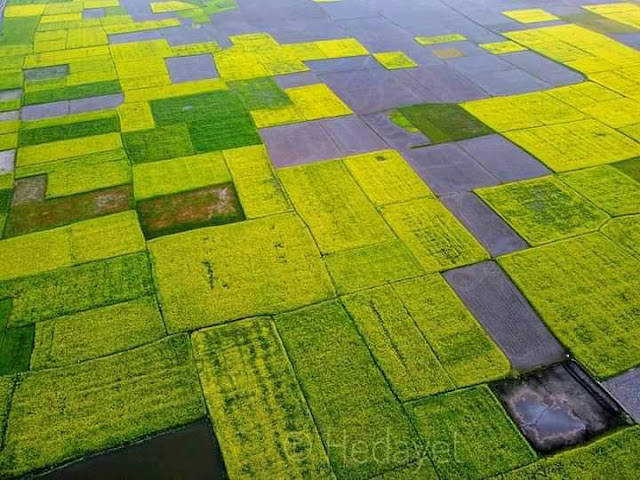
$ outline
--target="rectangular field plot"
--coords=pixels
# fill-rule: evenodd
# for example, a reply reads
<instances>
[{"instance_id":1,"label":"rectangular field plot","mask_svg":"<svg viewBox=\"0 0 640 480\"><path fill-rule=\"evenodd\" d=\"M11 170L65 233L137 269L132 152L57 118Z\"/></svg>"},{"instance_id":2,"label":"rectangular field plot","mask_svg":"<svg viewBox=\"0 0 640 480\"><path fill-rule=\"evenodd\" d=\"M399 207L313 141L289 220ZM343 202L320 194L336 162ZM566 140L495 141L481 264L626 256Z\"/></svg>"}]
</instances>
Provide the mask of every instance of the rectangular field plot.
<instances>
[{"instance_id":1,"label":"rectangular field plot","mask_svg":"<svg viewBox=\"0 0 640 480\"><path fill-rule=\"evenodd\" d=\"M431 397L410 403L408 407L415 425L425 443L430 447L427 451L440 477L448 479L461 478L483 478L499 474L530 463L536 459L536 455L511 421L497 399L486 385Z\"/></svg>"},{"instance_id":2,"label":"rectangular field plot","mask_svg":"<svg viewBox=\"0 0 640 480\"><path fill-rule=\"evenodd\" d=\"M253 315L279 313L328 298L334 294L332 285L313 240L298 217L293 214L285 214L266 218L218 227L206 228L154 240L149 245L162 308L170 331L184 331Z\"/></svg>"},{"instance_id":3,"label":"rectangular field plot","mask_svg":"<svg viewBox=\"0 0 640 480\"><path fill-rule=\"evenodd\" d=\"M18 326L122 302L154 293L149 263L145 252L60 269L35 276L0 282L0 298L11 299L12 306L8 321L10 326Z\"/></svg>"},{"instance_id":4,"label":"rectangular field plot","mask_svg":"<svg viewBox=\"0 0 640 480\"><path fill-rule=\"evenodd\" d=\"M339 294L350 293L362 289L421 275L425 272L412 254L402 242L396 240L369 246L329 254L323 258Z\"/></svg>"},{"instance_id":5,"label":"rectangular field plot","mask_svg":"<svg viewBox=\"0 0 640 480\"><path fill-rule=\"evenodd\" d=\"M364 194L341 161L330 161L319 163L281 169L278 174L294 206L307 224L323 253L331 253L342 250L359 247L393 239L393 235L379 214Z\"/></svg>"},{"instance_id":6,"label":"rectangular field plot","mask_svg":"<svg viewBox=\"0 0 640 480\"><path fill-rule=\"evenodd\" d=\"M626 250L630 254L640 261L640 215L631 215L618 218L614 218L602 227L601 232L615 243L619 247Z\"/></svg>"},{"instance_id":7,"label":"rectangular field plot","mask_svg":"<svg viewBox=\"0 0 640 480\"><path fill-rule=\"evenodd\" d=\"M255 478L260 475L275 478L333 478L331 468L318 433L283 347L271 319L265 317L244 320L227 325L202 330L193 334L194 351L206 401L225 460L227 471L232 478Z\"/></svg>"},{"instance_id":8,"label":"rectangular field plot","mask_svg":"<svg viewBox=\"0 0 640 480\"><path fill-rule=\"evenodd\" d=\"M538 245L573 236L598 230L610 217L555 177L541 178L479 189L475 192L508 223L531 245Z\"/></svg>"},{"instance_id":9,"label":"rectangular field plot","mask_svg":"<svg viewBox=\"0 0 640 480\"><path fill-rule=\"evenodd\" d=\"M31 369L38 369L62 366L104 356L113 353L155 341L166 335L164 325L154 297L149 296L134 300L41 322L36 325L34 350L31 357Z\"/></svg>"},{"instance_id":10,"label":"rectangular field plot","mask_svg":"<svg viewBox=\"0 0 640 480\"><path fill-rule=\"evenodd\" d=\"M392 284L393 289L398 296L435 353L439 361L455 385L459 387L485 382L506 376L510 370L510 364L506 357L439 274L435 274Z\"/></svg>"},{"instance_id":11,"label":"rectangular field plot","mask_svg":"<svg viewBox=\"0 0 640 480\"><path fill-rule=\"evenodd\" d=\"M342 301L368 346L400 400L405 401L426 396L431 394L453 389L455 384L442 366L427 340L405 308L401 300L390 285L343 297Z\"/></svg>"},{"instance_id":12,"label":"rectangular field plot","mask_svg":"<svg viewBox=\"0 0 640 480\"><path fill-rule=\"evenodd\" d=\"M609 166L602 166L559 175L560 179L576 191L612 216L640 213L640 184L636 181L616 168Z\"/></svg>"},{"instance_id":13,"label":"rectangular field plot","mask_svg":"<svg viewBox=\"0 0 640 480\"><path fill-rule=\"evenodd\" d=\"M440 271L480 261L489 258L488 254L478 242L437 199L424 198L407 202L385 206L382 210L383 217L399 237L406 245L426 271Z\"/></svg>"},{"instance_id":14,"label":"rectangular field plot","mask_svg":"<svg viewBox=\"0 0 640 480\"><path fill-rule=\"evenodd\" d=\"M599 378L607 378L640 364L640 319L637 314L640 303L640 280L637 274L640 263L601 234L591 234L501 257L498 261L538 312L555 335L592 374Z\"/></svg>"},{"instance_id":15,"label":"rectangular field plot","mask_svg":"<svg viewBox=\"0 0 640 480\"><path fill-rule=\"evenodd\" d=\"M370 353L348 315L338 302L329 302L277 317L276 324L328 452L335 473L338 478L369 478L419 458L421 451L421 444L401 406L374 362ZM376 457L374 446L384 440L387 455ZM357 452L351 448L359 444Z\"/></svg>"},{"instance_id":16,"label":"rectangular field plot","mask_svg":"<svg viewBox=\"0 0 640 480\"><path fill-rule=\"evenodd\" d=\"M29 373L22 380L14 392L3 451L0 455L0 470L3 476L21 474L125 443L167 429L192 422L204 415L197 374L190 351L189 339L186 335L171 337L151 345L112 356L62 368Z\"/></svg>"}]
</instances>

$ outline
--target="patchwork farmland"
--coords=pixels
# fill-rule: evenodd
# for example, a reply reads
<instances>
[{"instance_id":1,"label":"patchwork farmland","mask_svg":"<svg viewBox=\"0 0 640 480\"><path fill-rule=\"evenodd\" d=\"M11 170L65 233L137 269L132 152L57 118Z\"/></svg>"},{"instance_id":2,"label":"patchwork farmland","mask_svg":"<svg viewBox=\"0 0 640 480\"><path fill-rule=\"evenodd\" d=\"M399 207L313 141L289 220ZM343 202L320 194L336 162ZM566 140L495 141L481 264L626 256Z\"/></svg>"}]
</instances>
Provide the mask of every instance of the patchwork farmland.
<instances>
[{"instance_id":1,"label":"patchwork farmland","mask_svg":"<svg viewBox=\"0 0 640 480\"><path fill-rule=\"evenodd\" d=\"M640 4L634 0L610 4L595 0L0 0L0 478L424 479L490 478L633 479L640 478L640 150Z\"/></svg>"}]
</instances>

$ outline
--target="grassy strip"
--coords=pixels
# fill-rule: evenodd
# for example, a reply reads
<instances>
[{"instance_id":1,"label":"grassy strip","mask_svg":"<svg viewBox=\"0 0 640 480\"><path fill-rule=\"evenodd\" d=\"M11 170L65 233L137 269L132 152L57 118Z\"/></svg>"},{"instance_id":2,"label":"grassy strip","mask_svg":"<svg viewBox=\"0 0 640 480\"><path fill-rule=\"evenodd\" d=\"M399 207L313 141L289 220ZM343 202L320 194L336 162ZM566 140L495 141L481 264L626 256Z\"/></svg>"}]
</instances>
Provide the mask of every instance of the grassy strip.
<instances>
[{"instance_id":1,"label":"grassy strip","mask_svg":"<svg viewBox=\"0 0 640 480\"><path fill-rule=\"evenodd\" d=\"M0 298L12 298L12 307L9 319L9 326L18 326L66 315L90 309L122 302L154 293L148 260L145 252L53 271L39 275L10 281L0 282Z\"/></svg>"},{"instance_id":2,"label":"grassy strip","mask_svg":"<svg viewBox=\"0 0 640 480\"><path fill-rule=\"evenodd\" d=\"M148 346L73 366L29 373L21 380L14 393L9 419L5 446L0 456L0 471L3 476L21 474L94 452L117 446L157 432L194 421L204 415L197 374L191 356L188 336L174 336Z\"/></svg>"},{"instance_id":3,"label":"grassy strip","mask_svg":"<svg viewBox=\"0 0 640 480\"><path fill-rule=\"evenodd\" d=\"M359 247L393 239L393 235L371 203L360 189L341 161L330 161L281 169L278 174L295 207L310 228L323 253L331 253L342 250Z\"/></svg>"},{"instance_id":4,"label":"grassy strip","mask_svg":"<svg viewBox=\"0 0 640 480\"><path fill-rule=\"evenodd\" d=\"M104 356L158 340L165 335L164 325L154 297L148 296L126 302L117 304L38 323L35 330L35 344L31 360L31 369L53 368Z\"/></svg>"},{"instance_id":5,"label":"grassy strip","mask_svg":"<svg viewBox=\"0 0 640 480\"><path fill-rule=\"evenodd\" d=\"M482 386L426 398L409 404L409 410L415 425L428 448L427 452L433 462L440 478L483 478L505 472L530 463L536 459L536 455L511 421L497 399L487 386Z\"/></svg>"},{"instance_id":6,"label":"grassy strip","mask_svg":"<svg viewBox=\"0 0 640 480\"><path fill-rule=\"evenodd\" d=\"M122 92L119 81L115 80L87 84L83 85L69 86L62 88L25 92L24 97L24 104L29 105L56 102L59 101L72 100L90 97L116 94Z\"/></svg>"},{"instance_id":7,"label":"grassy strip","mask_svg":"<svg viewBox=\"0 0 640 480\"><path fill-rule=\"evenodd\" d=\"M421 445L399 402L389 388L383 376L376 366L367 347L343 307L338 302L332 301L277 317L276 324L281 335L328 451L333 468L338 478L369 478L418 458L421 449ZM377 449L384 449L384 454L376 453Z\"/></svg>"},{"instance_id":8,"label":"grassy strip","mask_svg":"<svg viewBox=\"0 0 640 480\"><path fill-rule=\"evenodd\" d=\"M199 331L193 334L194 351L208 408L224 455L227 471L232 478L254 478L259 475L274 478L334 478L329 463L306 403L271 319L263 317L245 320L231 324Z\"/></svg>"},{"instance_id":9,"label":"grassy strip","mask_svg":"<svg viewBox=\"0 0 640 480\"><path fill-rule=\"evenodd\" d=\"M118 132L120 128L119 116L115 115L109 117L65 124L39 128L22 128L19 135L18 146L22 147L31 145L35 145L63 140L67 140L89 136L104 134L114 132Z\"/></svg>"},{"instance_id":10,"label":"grassy strip","mask_svg":"<svg viewBox=\"0 0 640 480\"><path fill-rule=\"evenodd\" d=\"M640 458L637 454L640 448L640 427L636 426L619 431L584 446L575 448L551 457L545 458L524 468L515 470L501 477L506 480L526 479L577 480L585 477L596 478L637 479L637 473L640 469Z\"/></svg>"}]
</instances>

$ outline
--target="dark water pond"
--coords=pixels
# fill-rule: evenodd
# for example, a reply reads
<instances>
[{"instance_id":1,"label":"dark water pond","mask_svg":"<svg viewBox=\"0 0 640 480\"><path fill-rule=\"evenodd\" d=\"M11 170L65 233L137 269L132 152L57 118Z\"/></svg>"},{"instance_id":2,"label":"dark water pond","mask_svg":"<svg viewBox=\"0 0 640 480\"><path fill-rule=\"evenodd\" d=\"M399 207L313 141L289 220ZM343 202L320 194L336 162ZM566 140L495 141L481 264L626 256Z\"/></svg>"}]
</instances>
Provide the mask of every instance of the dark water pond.
<instances>
[{"instance_id":1,"label":"dark water pond","mask_svg":"<svg viewBox=\"0 0 640 480\"><path fill-rule=\"evenodd\" d=\"M49 480L92 479L90 480L141 479L228 479L219 447L208 422L202 421L180 430L162 434L140 443L103 454L94 456L42 476L40 478Z\"/></svg>"},{"instance_id":2,"label":"dark water pond","mask_svg":"<svg viewBox=\"0 0 640 480\"><path fill-rule=\"evenodd\" d=\"M515 422L535 449L542 453L548 453L581 443L602 433L625 423L625 419L619 406L574 362L566 362L515 380L510 380L493 385L494 390Z\"/></svg>"}]
</instances>

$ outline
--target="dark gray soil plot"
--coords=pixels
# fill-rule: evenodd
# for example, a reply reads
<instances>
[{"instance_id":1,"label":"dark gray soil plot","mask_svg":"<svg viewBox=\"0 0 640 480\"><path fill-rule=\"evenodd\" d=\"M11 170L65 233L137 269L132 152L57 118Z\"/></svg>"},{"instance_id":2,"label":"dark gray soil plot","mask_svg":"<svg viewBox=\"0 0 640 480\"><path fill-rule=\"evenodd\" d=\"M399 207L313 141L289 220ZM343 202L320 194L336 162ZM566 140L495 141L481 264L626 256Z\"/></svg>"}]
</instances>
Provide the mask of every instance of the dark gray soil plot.
<instances>
[{"instance_id":1,"label":"dark gray soil plot","mask_svg":"<svg viewBox=\"0 0 640 480\"><path fill-rule=\"evenodd\" d=\"M444 274L445 278L480 323L505 353L516 370L529 371L559 362L566 358L566 353L561 345L544 324L521 293L497 264L493 262L484 262L477 264L449 271Z\"/></svg>"},{"instance_id":2,"label":"dark gray soil plot","mask_svg":"<svg viewBox=\"0 0 640 480\"><path fill-rule=\"evenodd\" d=\"M390 147L397 150L404 151L415 147L428 145L430 143L428 138L423 134L410 132L394 123L389 117L388 113L375 113L373 114L365 115L361 117Z\"/></svg>"},{"instance_id":3,"label":"dark gray soil plot","mask_svg":"<svg viewBox=\"0 0 640 480\"><path fill-rule=\"evenodd\" d=\"M640 422L640 368L636 368L603 382L604 388L619 402L626 411L636 422Z\"/></svg>"},{"instance_id":4,"label":"dark gray soil plot","mask_svg":"<svg viewBox=\"0 0 640 480\"><path fill-rule=\"evenodd\" d=\"M488 206L472 192L465 192L440 198L447 207L471 232L489 251L492 256L504 255L527 247L527 243Z\"/></svg>"},{"instance_id":5,"label":"dark gray soil plot","mask_svg":"<svg viewBox=\"0 0 640 480\"><path fill-rule=\"evenodd\" d=\"M162 434L140 443L90 458L42 476L43 479L54 480L88 479L97 480L134 479L138 480L151 479L157 480L168 479L228 479L218 444L207 421L202 421L178 431Z\"/></svg>"},{"instance_id":6,"label":"dark gray soil plot","mask_svg":"<svg viewBox=\"0 0 640 480\"><path fill-rule=\"evenodd\" d=\"M535 449L543 453L548 453L584 442L602 433L625 423L621 410L597 384L590 379L575 362L566 362L516 380L509 380L496 384L492 387L519 428Z\"/></svg>"}]
</instances>

